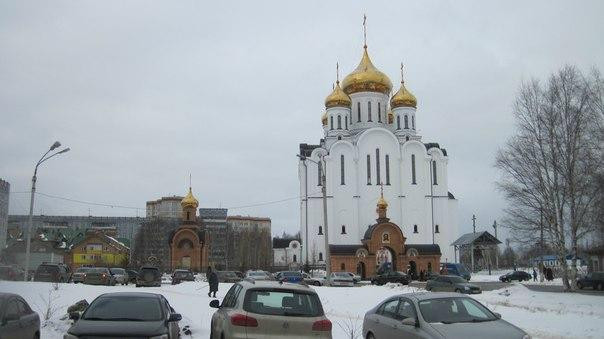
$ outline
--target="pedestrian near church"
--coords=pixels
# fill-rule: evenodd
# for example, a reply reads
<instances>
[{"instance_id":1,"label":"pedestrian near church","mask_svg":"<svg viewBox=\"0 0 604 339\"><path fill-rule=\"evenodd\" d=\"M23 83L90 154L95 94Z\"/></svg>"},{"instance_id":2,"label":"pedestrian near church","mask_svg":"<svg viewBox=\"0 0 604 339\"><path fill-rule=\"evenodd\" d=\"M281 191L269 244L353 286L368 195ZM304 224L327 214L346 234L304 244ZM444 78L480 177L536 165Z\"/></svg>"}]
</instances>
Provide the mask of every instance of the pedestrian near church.
<instances>
[{"instance_id":1,"label":"pedestrian near church","mask_svg":"<svg viewBox=\"0 0 604 339\"><path fill-rule=\"evenodd\" d=\"M533 268L533 281L535 281L536 283L537 279L537 272L535 268Z\"/></svg>"},{"instance_id":2,"label":"pedestrian near church","mask_svg":"<svg viewBox=\"0 0 604 339\"><path fill-rule=\"evenodd\" d=\"M208 267L207 272L207 279L209 284L209 288L208 297L212 297L216 298L216 293L218 289L218 277L215 271L213 271L211 267ZM213 296L211 295L213 292Z\"/></svg>"}]
</instances>

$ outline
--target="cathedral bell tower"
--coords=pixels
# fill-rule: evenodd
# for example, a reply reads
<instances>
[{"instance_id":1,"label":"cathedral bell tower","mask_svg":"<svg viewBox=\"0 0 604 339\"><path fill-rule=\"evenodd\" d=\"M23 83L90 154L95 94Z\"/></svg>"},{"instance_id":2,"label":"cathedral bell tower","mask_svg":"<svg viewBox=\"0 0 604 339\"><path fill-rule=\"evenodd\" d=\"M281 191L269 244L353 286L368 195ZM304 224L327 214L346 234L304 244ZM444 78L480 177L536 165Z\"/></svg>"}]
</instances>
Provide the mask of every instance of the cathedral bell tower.
<instances>
[{"instance_id":1,"label":"cathedral bell tower","mask_svg":"<svg viewBox=\"0 0 604 339\"><path fill-rule=\"evenodd\" d=\"M193 196L191 186L188 193L185 198L181 201L182 213L183 224L190 223L196 223L196 213L199 203L197 199Z\"/></svg>"}]
</instances>

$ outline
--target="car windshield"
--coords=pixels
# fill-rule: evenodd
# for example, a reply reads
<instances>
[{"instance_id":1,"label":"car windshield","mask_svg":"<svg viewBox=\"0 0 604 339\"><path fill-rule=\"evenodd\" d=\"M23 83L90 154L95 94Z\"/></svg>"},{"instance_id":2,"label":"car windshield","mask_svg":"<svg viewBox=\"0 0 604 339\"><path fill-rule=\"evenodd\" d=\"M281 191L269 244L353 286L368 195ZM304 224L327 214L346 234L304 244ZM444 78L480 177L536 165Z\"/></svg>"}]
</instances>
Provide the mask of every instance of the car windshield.
<instances>
[{"instance_id":1,"label":"car windshield","mask_svg":"<svg viewBox=\"0 0 604 339\"><path fill-rule=\"evenodd\" d=\"M287 272L283 272L282 275L286 277L301 277L301 273L300 272L286 271Z\"/></svg>"},{"instance_id":2,"label":"car windshield","mask_svg":"<svg viewBox=\"0 0 604 339\"><path fill-rule=\"evenodd\" d=\"M107 273L108 269L106 268L91 268L89 272L100 273Z\"/></svg>"},{"instance_id":3,"label":"car windshield","mask_svg":"<svg viewBox=\"0 0 604 339\"><path fill-rule=\"evenodd\" d=\"M56 272L59 270L58 266L48 265L40 265L37 270L38 272L47 273Z\"/></svg>"},{"instance_id":4,"label":"car windshield","mask_svg":"<svg viewBox=\"0 0 604 339\"><path fill-rule=\"evenodd\" d=\"M80 269L79 267L76 271L76 273L85 273L90 271L91 270L90 268L82 267Z\"/></svg>"},{"instance_id":5,"label":"car windshield","mask_svg":"<svg viewBox=\"0 0 604 339\"><path fill-rule=\"evenodd\" d=\"M468 273L470 272L465 268L465 266L461 264L457 264L456 266L459 272L463 274Z\"/></svg>"},{"instance_id":6,"label":"car windshield","mask_svg":"<svg viewBox=\"0 0 604 339\"><path fill-rule=\"evenodd\" d=\"M334 272L333 275L338 277L349 278L350 278L350 275L348 273L342 272Z\"/></svg>"},{"instance_id":7,"label":"car windshield","mask_svg":"<svg viewBox=\"0 0 604 339\"><path fill-rule=\"evenodd\" d=\"M110 271L113 274L123 275L125 274L125 270L121 268L111 268Z\"/></svg>"},{"instance_id":8,"label":"car windshield","mask_svg":"<svg viewBox=\"0 0 604 339\"><path fill-rule=\"evenodd\" d=\"M419 308L425 321L429 323L442 323L446 324L464 322L477 322L498 320L493 313L479 303L471 298L459 297L453 298L444 298L425 300L419 302Z\"/></svg>"},{"instance_id":9,"label":"car windshield","mask_svg":"<svg viewBox=\"0 0 604 339\"><path fill-rule=\"evenodd\" d=\"M159 300L154 297L124 296L101 296L92 302L81 318L85 320L118 321L157 321L161 320L162 316Z\"/></svg>"},{"instance_id":10,"label":"car windshield","mask_svg":"<svg viewBox=\"0 0 604 339\"><path fill-rule=\"evenodd\" d=\"M247 274L250 276L265 276L267 275L263 272L251 272Z\"/></svg>"},{"instance_id":11,"label":"car windshield","mask_svg":"<svg viewBox=\"0 0 604 339\"><path fill-rule=\"evenodd\" d=\"M466 280L460 277L456 276L451 276L447 278L450 281L454 283L463 283L467 282Z\"/></svg>"},{"instance_id":12,"label":"car windshield","mask_svg":"<svg viewBox=\"0 0 604 339\"><path fill-rule=\"evenodd\" d=\"M324 314L319 300L317 294L306 293L288 290L279 290L264 289L260 290L249 290L246 295L244 305L244 309L249 312L259 314L283 316L316 317Z\"/></svg>"},{"instance_id":13,"label":"car windshield","mask_svg":"<svg viewBox=\"0 0 604 339\"><path fill-rule=\"evenodd\" d=\"M184 277L188 275L190 273L187 271L175 271L175 275L180 277Z\"/></svg>"}]
</instances>

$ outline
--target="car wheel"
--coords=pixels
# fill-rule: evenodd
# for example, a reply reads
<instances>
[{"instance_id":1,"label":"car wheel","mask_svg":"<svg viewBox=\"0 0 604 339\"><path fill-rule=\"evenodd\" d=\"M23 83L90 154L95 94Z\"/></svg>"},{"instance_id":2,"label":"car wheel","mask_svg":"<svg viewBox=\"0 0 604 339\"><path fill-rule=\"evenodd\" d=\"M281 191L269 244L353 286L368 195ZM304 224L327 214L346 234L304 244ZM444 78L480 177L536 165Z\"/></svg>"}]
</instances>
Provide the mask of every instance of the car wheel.
<instances>
[{"instance_id":1,"label":"car wheel","mask_svg":"<svg viewBox=\"0 0 604 339\"><path fill-rule=\"evenodd\" d=\"M370 332L368 333L366 338L369 339L375 339L375 336Z\"/></svg>"},{"instance_id":2,"label":"car wheel","mask_svg":"<svg viewBox=\"0 0 604 339\"><path fill-rule=\"evenodd\" d=\"M455 292L457 293L461 293L463 292L459 289L455 289Z\"/></svg>"},{"instance_id":3,"label":"car wheel","mask_svg":"<svg viewBox=\"0 0 604 339\"><path fill-rule=\"evenodd\" d=\"M316 281L312 284L316 286L321 286L321 283L318 281Z\"/></svg>"}]
</instances>

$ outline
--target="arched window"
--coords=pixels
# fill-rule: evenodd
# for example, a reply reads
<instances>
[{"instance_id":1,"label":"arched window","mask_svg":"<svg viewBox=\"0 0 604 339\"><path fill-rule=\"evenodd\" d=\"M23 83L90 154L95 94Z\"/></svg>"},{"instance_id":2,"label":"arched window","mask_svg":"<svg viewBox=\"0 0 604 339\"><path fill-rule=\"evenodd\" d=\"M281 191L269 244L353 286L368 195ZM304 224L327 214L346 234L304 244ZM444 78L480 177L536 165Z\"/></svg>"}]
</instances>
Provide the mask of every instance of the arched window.
<instances>
[{"instance_id":1,"label":"arched window","mask_svg":"<svg viewBox=\"0 0 604 339\"><path fill-rule=\"evenodd\" d=\"M416 178L415 161L415 156L413 153L411 156L411 164L412 180L412 184L416 184Z\"/></svg>"},{"instance_id":2,"label":"arched window","mask_svg":"<svg viewBox=\"0 0 604 339\"><path fill-rule=\"evenodd\" d=\"M322 226L319 226L319 230L318 235L323 235L323 231Z\"/></svg>"},{"instance_id":3,"label":"arched window","mask_svg":"<svg viewBox=\"0 0 604 339\"><path fill-rule=\"evenodd\" d=\"M369 100L368 105L368 122L372 122L372 116L371 107L371 103Z\"/></svg>"},{"instance_id":4,"label":"arched window","mask_svg":"<svg viewBox=\"0 0 604 339\"><path fill-rule=\"evenodd\" d=\"M333 130L334 128L334 123L333 116L331 116L330 119L330 129Z\"/></svg>"},{"instance_id":5,"label":"arched window","mask_svg":"<svg viewBox=\"0 0 604 339\"><path fill-rule=\"evenodd\" d=\"M404 117L404 128L406 129L410 128L408 126L408 117L406 114Z\"/></svg>"},{"instance_id":6,"label":"arched window","mask_svg":"<svg viewBox=\"0 0 604 339\"><path fill-rule=\"evenodd\" d=\"M340 159L341 179L341 185L345 185L345 162L344 155L341 155Z\"/></svg>"},{"instance_id":7,"label":"arched window","mask_svg":"<svg viewBox=\"0 0 604 339\"><path fill-rule=\"evenodd\" d=\"M341 263L341 270L344 271L345 271L345 263Z\"/></svg>"},{"instance_id":8,"label":"arched window","mask_svg":"<svg viewBox=\"0 0 604 339\"><path fill-rule=\"evenodd\" d=\"M380 156L379 149L376 149L376 184L379 185L381 184L380 167Z\"/></svg>"},{"instance_id":9,"label":"arched window","mask_svg":"<svg viewBox=\"0 0 604 339\"><path fill-rule=\"evenodd\" d=\"M390 176L389 159L389 155L385 155L385 162L386 180L386 185L390 185Z\"/></svg>"},{"instance_id":10,"label":"arched window","mask_svg":"<svg viewBox=\"0 0 604 339\"><path fill-rule=\"evenodd\" d=\"M432 161L432 169L433 181L433 185L438 185L437 176L437 166L436 161Z\"/></svg>"},{"instance_id":11,"label":"arched window","mask_svg":"<svg viewBox=\"0 0 604 339\"><path fill-rule=\"evenodd\" d=\"M437 225L439 224L435 225L435 233L439 233L439 225Z\"/></svg>"},{"instance_id":12,"label":"arched window","mask_svg":"<svg viewBox=\"0 0 604 339\"><path fill-rule=\"evenodd\" d=\"M358 122L361 122L361 105L359 101L357 104L357 112Z\"/></svg>"},{"instance_id":13,"label":"arched window","mask_svg":"<svg viewBox=\"0 0 604 339\"><path fill-rule=\"evenodd\" d=\"M337 129L341 129L342 128L342 124L341 117L339 114L337 117Z\"/></svg>"},{"instance_id":14,"label":"arched window","mask_svg":"<svg viewBox=\"0 0 604 339\"><path fill-rule=\"evenodd\" d=\"M346 234L346 227L347 226L343 225L341 227L341 234Z\"/></svg>"},{"instance_id":15,"label":"arched window","mask_svg":"<svg viewBox=\"0 0 604 339\"><path fill-rule=\"evenodd\" d=\"M378 102L378 122L382 123L380 122L382 122L381 109L381 104L382 103Z\"/></svg>"},{"instance_id":16,"label":"arched window","mask_svg":"<svg viewBox=\"0 0 604 339\"><path fill-rule=\"evenodd\" d=\"M371 167L370 156L368 153L367 158L367 185L371 185Z\"/></svg>"},{"instance_id":17,"label":"arched window","mask_svg":"<svg viewBox=\"0 0 604 339\"><path fill-rule=\"evenodd\" d=\"M348 118L349 117L345 116L345 129L348 130Z\"/></svg>"},{"instance_id":18,"label":"arched window","mask_svg":"<svg viewBox=\"0 0 604 339\"><path fill-rule=\"evenodd\" d=\"M414 116L411 116L412 124L412 129L415 130L415 127Z\"/></svg>"},{"instance_id":19,"label":"arched window","mask_svg":"<svg viewBox=\"0 0 604 339\"><path fill-rule=\"evenodd\" d=\"M322 165L319 161L318 168L318 186L322 186Z\"/></svg>"},{"instance_id":20,"label":"arched window","mask_svg":"<svg viewBox=\"0 0 604 339\"><path fill-rule=\"evenodd\" d=\"M187 211L186 214L186 220L189 221L191 220L190 215L190 211Z\"/></svg>"},{"instance_id":21,"label":"arched window","mask_svg":"<svg viewBox=\"0 0 604 339\"><path fill-rule=\"evenodd\" d=\"M293 256L293 262L297 262L297 256L295 253Z\"/></svg>"},{"instance_id":22,"label":"arched window","mask_svg":"<svg viewBox=\"0 0 604 339\"><path fill-rule=\"evenodd\" d=\"M419 226L415 225L413 227L413 233L418 233L418 227Z\"/></svg>"},{"instance_id":23,"label":"arched window","mask_svg":"<svg viewBox=\"0 0 604 339\"><path fill-rule=\"evenodd\" d=\"M432 271L432 265L430 261L427 265L427 270L430 274Z\"/></svg>"},{"instance_id":24,"label":"arched window","mask_svg":"<svg viewBox=\"0 0 604 339\"><path fill-rule=\"evenodd\" d=\"M323 261L323 256L322 252L319 252L319 261Z\"/></svg>"},{"instance_id":25,"label":"arched window","mask_svg":"<svg viewBox=\"0 0 604 339\"><path fill-rule=\"evenodd\" d=\"M401 129L400 116L401 115L397 115L397 130L400 130Z\"/></svg>"}]
</instances>

